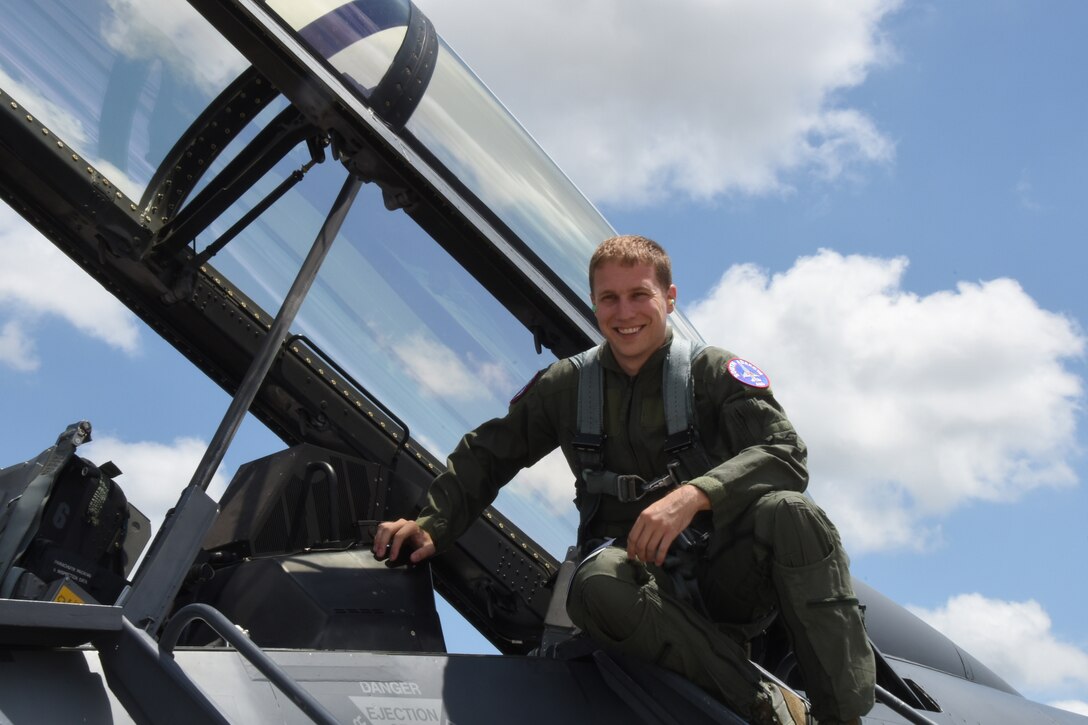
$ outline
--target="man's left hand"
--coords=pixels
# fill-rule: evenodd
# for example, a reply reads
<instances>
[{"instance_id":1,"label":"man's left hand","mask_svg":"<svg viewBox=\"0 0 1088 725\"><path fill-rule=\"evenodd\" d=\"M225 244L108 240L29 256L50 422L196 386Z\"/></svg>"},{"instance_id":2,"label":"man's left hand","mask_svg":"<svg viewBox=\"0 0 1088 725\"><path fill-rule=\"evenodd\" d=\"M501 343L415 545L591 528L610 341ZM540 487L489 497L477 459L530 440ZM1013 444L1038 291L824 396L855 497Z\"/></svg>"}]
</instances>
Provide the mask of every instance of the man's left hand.
<instances>
[{"instance_id":1,"label":"man's left hand","mask_svg":"<svg viewBox=\"0 0 1088 725\"><path fill-rule=\"evenodd\" d=\"M711 509L710 500L702 490L692 485L681 485L642 511L629 534L627 550L628 558L663 566L669 548L678 535L690 525L697 512Z\"/></svg>"}]
</instances>

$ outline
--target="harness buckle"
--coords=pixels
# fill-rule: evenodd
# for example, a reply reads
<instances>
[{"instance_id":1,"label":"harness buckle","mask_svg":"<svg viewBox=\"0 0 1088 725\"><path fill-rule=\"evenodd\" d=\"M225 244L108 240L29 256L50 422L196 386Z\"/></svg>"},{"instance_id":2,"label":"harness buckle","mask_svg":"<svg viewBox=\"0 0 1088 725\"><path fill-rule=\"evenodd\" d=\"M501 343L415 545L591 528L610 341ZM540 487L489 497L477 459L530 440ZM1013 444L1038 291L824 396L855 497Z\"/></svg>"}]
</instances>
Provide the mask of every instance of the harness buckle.
<instances>
[{"instance_id":1,"label":"harness buckle","mask_svg":"<svg viewBox=\"0 0 1088 725\"><path fill-rule=\"evenodd\" d=\"M666 463L667 472L666 477L671 479L673 486L677 487L683 484L684 480L679 472L681 467L681 462L678 460L674 460Z\"/></svg>"},{"instance_id":2,"label":"harness buckle","mask_svg":"<svg viewBox=\"0 0 1088 725\"><path fill-rule=\"evenodd\" d=\"M697 436L693 427L689 426L688 428L668 436L666 439L663 449L666 454L671 455L684 451L691 448L697 444Z\"/></svg>"},{"instance_id":3,"label":"harness buckle","mask_svg":"<svg viewBox=\"0 0 1088 725\"><path fill-rule=\"evenodd\" d=\"M605 435L601 434L593 434L580 432L576 432L572 437L571 444L574 449L580 452L593 454L597 454L601 453L605 439Z\"/></svg>"},{"instance_id":4,"label":"harness buckle","mask_svg":"<svg viewBox=\"0 0 1088 725\"><path fill-rule=\"evenodd\" d=\"M619 474L616 478L616 497L620 502L625 503L639 500L645 495L647 491L642 485L647 483L639 476L631 474Z\"/></svg>"},{"instance_id":5,"label":"harness buckle","mask_svg":"<svg viewBox=\"0 0 1088 725\"><path fill-rule=\"evenodd\" d=\"M674 488L683 483L679 473L680 464L676 460L667 464L667 473L657 478L647 481L634 474L617 474L616 479L616 498L623 503L639 500L650 493L663 488Z\"/></svg>"}]
</instances>

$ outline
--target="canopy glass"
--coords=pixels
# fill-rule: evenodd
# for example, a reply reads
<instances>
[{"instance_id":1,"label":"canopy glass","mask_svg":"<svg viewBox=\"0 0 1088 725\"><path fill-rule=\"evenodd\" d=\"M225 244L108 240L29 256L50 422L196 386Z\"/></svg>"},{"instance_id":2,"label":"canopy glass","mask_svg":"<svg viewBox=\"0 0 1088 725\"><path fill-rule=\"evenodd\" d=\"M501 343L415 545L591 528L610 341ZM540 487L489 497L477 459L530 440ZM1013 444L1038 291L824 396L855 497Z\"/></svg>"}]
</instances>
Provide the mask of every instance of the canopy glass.
<instances>
[{"instance_id":1,"label":"canopy glass","mask_svg":"<svg viewBox=\"0 0 1088 725\"><path fill-rule=\"evenodd\" d=\"M358 198L292 330L311 339L408 425L413 437L441 458L466 430L504 412L509 400L552 356L535 352L532 334L404 212L386 210L379 188L368 184ZM78 3L45 1L25 4L0 26L0 88L132 198L140 200L164 158L202 112L250 64L184 0L90 0ZM613 233L611 227L445 42L439 41L435 67L422 99L399 133L404 144L463 196L457 203L470 205L532 263L551 270L579 299L589 299L585 272L594 244ZM363 103L386 74L405 38L410 6L399 0L349 2L282 0L250 5L253 12L268 13L326 68L330 68ZM277 310L343 180L344 167L329 161L310 170L304 179L210 261L216 270L270 314ZM575 532L572 475L554 454L503 491L497 506L549 552L561 559ZM298 146L195 239L195 249L204 249L291 173L311 160L305 145ZM287 104L281 97L237 133L200 182L206 183ZM679 314L673 322L683 334L696 335Z\"/></svg>"}]
</instances>

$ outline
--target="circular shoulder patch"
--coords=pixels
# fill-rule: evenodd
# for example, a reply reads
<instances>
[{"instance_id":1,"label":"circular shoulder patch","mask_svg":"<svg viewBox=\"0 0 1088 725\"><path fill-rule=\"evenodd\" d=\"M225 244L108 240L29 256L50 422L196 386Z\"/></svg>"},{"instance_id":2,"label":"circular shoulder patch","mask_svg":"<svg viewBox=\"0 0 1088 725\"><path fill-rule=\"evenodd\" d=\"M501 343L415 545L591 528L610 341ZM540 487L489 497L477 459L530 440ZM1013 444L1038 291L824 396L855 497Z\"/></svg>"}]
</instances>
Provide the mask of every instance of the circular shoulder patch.
<instances>
[{"instance_id":1,"label":"circular shoulder patch","mask_svg":"<svg viewBox=\"0 0 1088 725\"><path fill-rule=\"evenodd\" d=\"M740 358L735 358L728 361L725 367L730 375L742 383L751 387L758 388L768 388L770 385L769 377L759 367L748 361Z\"/></svg>"}]
</instances>

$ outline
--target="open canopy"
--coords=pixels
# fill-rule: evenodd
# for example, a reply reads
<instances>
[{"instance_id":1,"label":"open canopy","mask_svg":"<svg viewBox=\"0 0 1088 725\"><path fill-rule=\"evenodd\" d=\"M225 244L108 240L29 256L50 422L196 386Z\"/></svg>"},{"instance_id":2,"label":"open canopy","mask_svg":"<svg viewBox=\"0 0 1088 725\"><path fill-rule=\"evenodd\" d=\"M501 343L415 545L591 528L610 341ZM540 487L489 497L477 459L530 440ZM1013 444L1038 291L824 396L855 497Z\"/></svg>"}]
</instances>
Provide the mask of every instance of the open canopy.
<instances>
[{"instance_id":1,"label":"open canopy","mask_svg":"<svg viewBox=\"0 0 1088 725\"><path fill-rule=\"evenodd\" d=\"M366 181L290 330L291 366L273 369L252 410L288 443L310 442L378 462L394 462L399 452L417 465L398 468L404 490L390 499L390 515L410 515L447 452L465 431L505 411L508 401L542 366L600 341L588 305L586 271L592 248L614 230L408 1L149 3L102 2L34 3L4 22L0 74L6 128L28 140L6 149L4 195L64 249L229 390L233 392L296 274L347 173ZM507 489L479 525L511 544L543 583L576 534L572 479L556 458ZM441 586L468 617L472 608L452 593L469 574L453 564L436 568ZM472 577L490 568L491 552L473 555ZM681 334L697 335L681 315L673 315ZM322 385L298 384L293 375L319 376ZM492 609L477 593L479 612Z\"/></svg>"}]
</instances>

